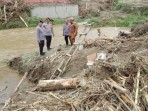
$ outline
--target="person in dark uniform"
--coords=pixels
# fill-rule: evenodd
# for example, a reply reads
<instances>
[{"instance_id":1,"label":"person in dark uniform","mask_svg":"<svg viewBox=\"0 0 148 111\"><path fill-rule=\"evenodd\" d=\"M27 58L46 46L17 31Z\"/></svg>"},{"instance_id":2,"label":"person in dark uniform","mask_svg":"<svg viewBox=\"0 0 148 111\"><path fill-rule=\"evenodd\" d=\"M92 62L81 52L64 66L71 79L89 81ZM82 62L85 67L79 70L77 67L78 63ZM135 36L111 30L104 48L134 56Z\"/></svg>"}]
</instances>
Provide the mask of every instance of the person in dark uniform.
<instances>
[{"instance_id":1,"label":"person in dark uniform","mask_svg":"<svg viewBox=\"0 0 148 111\"><path fill-rule=\"evenodd\" d=\"M69 44L69 39L71 24L70 26L69 20L66 20L64 25L63 28L63 35L65 38L66 46L70 45Z\"/></svg>"},{"instance_id":2,"label":"person in dark uniform","mask_svg":"<svg viewBox=\"0 0 148 111\"><path fill-rule=\"evenodd\" d=\"M43 22L41 21L39 21L38 26L36 28L36 38L39 45L39 51L41 56L44 55L46 54L43 52L44 44L45 37L43 33L43 29L42 26Z\"/></svg>"}]
</instances>

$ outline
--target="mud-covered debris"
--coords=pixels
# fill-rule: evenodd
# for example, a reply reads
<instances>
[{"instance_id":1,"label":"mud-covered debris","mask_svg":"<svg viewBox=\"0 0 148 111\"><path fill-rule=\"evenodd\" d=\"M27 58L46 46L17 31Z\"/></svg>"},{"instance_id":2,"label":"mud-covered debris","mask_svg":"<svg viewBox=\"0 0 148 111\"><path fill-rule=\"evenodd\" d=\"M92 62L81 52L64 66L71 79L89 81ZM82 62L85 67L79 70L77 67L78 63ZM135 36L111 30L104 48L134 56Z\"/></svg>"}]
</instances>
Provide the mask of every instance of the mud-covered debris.
<instances>
[{"instance_id":1,"label":"mud-covered debris","mask_svg":"<svg viewBox=\"0 0 148 111\"><path fill-rule=\"evenodd\" d=\"M136 37L140 37L144 35L147 35L148 33L148 21L143 22L145 23L141 23L136 25L131 28L131 33L122 32L122 31L119 32L118 37L127 38Z\"/></svg>"}]
</instances>

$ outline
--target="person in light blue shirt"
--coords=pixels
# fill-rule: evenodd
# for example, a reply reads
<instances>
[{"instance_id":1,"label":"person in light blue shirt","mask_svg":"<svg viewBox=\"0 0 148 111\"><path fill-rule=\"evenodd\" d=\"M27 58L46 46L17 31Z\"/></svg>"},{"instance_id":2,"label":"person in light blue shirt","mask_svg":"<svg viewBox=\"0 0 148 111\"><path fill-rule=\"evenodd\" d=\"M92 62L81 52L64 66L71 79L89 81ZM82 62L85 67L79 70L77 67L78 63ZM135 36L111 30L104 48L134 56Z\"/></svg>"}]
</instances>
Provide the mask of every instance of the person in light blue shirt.
<instances>
[{"instance_id":1,"label":"person in light blue shirt","mask_svg":"<svg viewBox=\"0 0 148 111\"><path fill-rule=\"evenodd\" d=\"M69 45L69 37L71 25L70 26L69 20L66 20L64 25L63 28L63 36L65 37L65 41L67 46Z\"/></svg>"},{"instance_id":2,"label":"person in light blue shirt","mask_svg":"<svg viewBox=\"0 0 148 111\"><path fill-rule=\"evenodd\" d=\"M36 28L36 38L39 45L39 51L41 56L44 55L46 54L43 52L44 45L44 41L45 39L44 32L42 26L43 22L41 21L39 21L38 26Z\"/></svg>"},{"instance_id":3,"label":"person in light blue shirt","mask_svg":"<svg viewBox=\"0 0 148 111\"><path fill-rule=\"evenodd\" d=\"M54 36L53 27L51 22L50 24L50 18L46 18L46 22L44 23L43 24L44 36L45 34L46 42L47 50L49 51L51 49L50 45L51 47L52 36Z\"/></svg>"}]
</instances>

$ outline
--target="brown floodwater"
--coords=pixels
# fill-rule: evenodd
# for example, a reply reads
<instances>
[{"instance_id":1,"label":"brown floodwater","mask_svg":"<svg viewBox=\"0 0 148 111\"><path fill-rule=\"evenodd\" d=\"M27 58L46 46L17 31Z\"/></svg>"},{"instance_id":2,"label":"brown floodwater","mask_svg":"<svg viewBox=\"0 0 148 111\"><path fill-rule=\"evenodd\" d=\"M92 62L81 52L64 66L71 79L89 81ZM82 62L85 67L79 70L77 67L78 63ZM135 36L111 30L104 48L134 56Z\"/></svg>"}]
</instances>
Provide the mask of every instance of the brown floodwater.
<instances>
[{"instance_id":1,"label":"brown floodwater","mask_svg":"<svg viewBox=\"0 0 148 111\"><path fill-rule=\"evenodd\" d=\"M22 77L22 75L19 75L17 71L14 70L7 67L7 61L12 58L19 55L36 51L38 51L38 45L36 41L35 34L35 28L15 28L17 29L0 30L0 108L4 103L11 95L13 91L19 82ZM54 26L55 37L53 37L52 43L51 47L53 48L61 44L65 44L64 39L62 35L62 25L58 25ZM125 30L125 28L104 27L105 28L101 28L102 35L111 36L117 36L118 32L121 30ZM87 38L90 39L96 38L98 35L97 36L97 31L98 30L94 29L88 34ZM80 28L79 32L81 32L83 28L80 25L79 30ZM26 85L31 83L27 82ZM45 50L46 52L46 48L45 46ZM5 90L2 90L3 89Z\"/></svg>"},{"instance_id":2,"label":"brown floodwater","mask_svg":"<svg viewBox=\"0 0 148 111\"><path fill-rule=\"evenodd\" d=\"M18 56L22 54L38 51L38 45L36 41L35 32L35 28L15 28L17 29L0 30L0 110L4 103L11 95L17 85L21 79L23 75L19 75L17 71L14 70L9 68L7 65L7 61L12 58L16 56ZM53 37L52 46L53 47L58 46L58 45L63 43L64 41L62 36L62 27L60 26L55 26L55 37ZM30 84L29 81L28 84ZM1 91L2 90L4 91Z\"/></svg>"}]
</instances>

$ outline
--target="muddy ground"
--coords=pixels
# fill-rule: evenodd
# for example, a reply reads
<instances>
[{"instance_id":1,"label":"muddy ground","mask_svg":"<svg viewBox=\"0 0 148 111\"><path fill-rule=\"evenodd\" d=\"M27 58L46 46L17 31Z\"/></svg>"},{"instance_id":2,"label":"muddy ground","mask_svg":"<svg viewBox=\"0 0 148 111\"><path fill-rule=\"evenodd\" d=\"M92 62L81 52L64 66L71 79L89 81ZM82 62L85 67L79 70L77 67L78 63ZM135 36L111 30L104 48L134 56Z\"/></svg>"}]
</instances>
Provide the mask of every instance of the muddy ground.
<instances>
[{"instance_id":1,"label":"muddy ground","mask_svg":"<svg viewBox=\"0 0 148 111\"><path fill-rule=\"evenodd\" d=\"M1 30L0 33L0 38L1 42L0 47L0 54L1 52L0 59L0 81L1 87L0 85L0 90L4 90L1 92L0 93L0 103L1 103L0 107L2 107L3 106L5 101L12 95L12 93L22 77L22 75L18 75L18 71L14 70L11 68L7 67L7 61L12 58L25 55L29 58L27 59L38 57L38 46L36 42L35 35L35 28L16 28L18 29ZM65 44L64 41L62 34L62 26L60 25L55 25L54 28L56 32L55 36L52 41L52 48L54 48L59 45L60 44ZM117 36L119 32L119 31L128 30L129 30L128 28L124 28L108 27L105 27L101 28L102 35L111 36ZM92 29L94 30L91 30L87 37L87 39L94 38L96 38L98 34L96 29ZM25 89L26 86L30 87L30 84L32 87L32 85L29 81L25 80L26 82L23 84L21 86L22 89ZM81 26L82 24L80 23L79 31L81 32L82 28L83 29ZM46 48L45 46L45 50L46 52Z\"/></svg>"},{"instance_id":2,"label":"muddy ground","mask_svg":"<svg viewBox=\"0 0 148 111\"><path fill-rule=\"evenodd\" d=\"M41 92L34 92L32 88L21 90L12 98L12 102L8 108L12 110L16 110L20 108L23 111L43 110L64 111L84 111L88 110L93 111L109 111L113 110L122 111L132 110L139 111L147 111L147 104L144 97L148 94L147 86L148 82L148 48L148 37L145 32L145 35L139 36L137 37L133 36L129 38L125 38L121 36L117 38L113 38L107 37L107 39L95 39L95 41L90 43L85 42L84 49L79 51L73 56L64 73L56 79L63 78L79 78L83 85L81 85L75 89ZM20 73L25 71L29 72L28 79L33 82L37 83L38 80L43 79L50 79L51 76L54 70L58 65L70 47L65 48L64 46L61 46L61 51L59 51L55 48L53 52L49 53L44 57L40 57L36 56L36 54L32 57L26 55L14 58L7 64L14 68L19 69ZM94 53L98 53L103 52L107 54L107 61L97 60L96 62L90 71L86 65L87 61L87 56ZM138 102L137 104L134 103L135 99L135 95L137 87L137 74L140 73L139 91ZM58 57L52 62L51 62L56 55ZM111 84L116 84L115 86L109 85ZM51 95L54 94L55 96Z\"/></svg>"}]
</instances>

